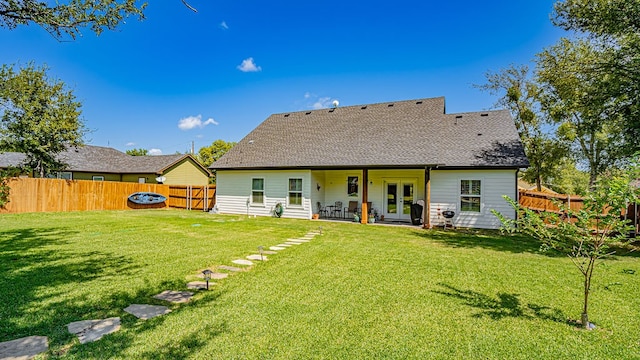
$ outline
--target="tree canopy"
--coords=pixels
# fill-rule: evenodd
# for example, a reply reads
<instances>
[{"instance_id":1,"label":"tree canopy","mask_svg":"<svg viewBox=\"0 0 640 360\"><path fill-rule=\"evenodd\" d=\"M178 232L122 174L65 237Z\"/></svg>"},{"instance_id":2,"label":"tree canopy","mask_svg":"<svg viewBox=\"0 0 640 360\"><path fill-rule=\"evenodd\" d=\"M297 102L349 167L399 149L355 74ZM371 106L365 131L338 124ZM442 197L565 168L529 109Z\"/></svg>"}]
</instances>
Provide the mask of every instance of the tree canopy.
<instances>
[{"instance_id":1,"label":"tree canopy","mask_svg":"<svg viewBox=\"0 0 640 360\"><path fill-rule=\"evenodd\" d=\"M60 161L57 155L70 147L83 145L82 139L86 131L81 115L81 106L72 91L67 89L63 82L50 78L47 74L47 66L39 67L30 64L16 72L13 66L3 65L0 71L0 151L12 151L24 153L26 157L25 167L32 170L42 178L51 170L59 171L65 169L65 164Z\"/></svg>"},{"instance_id":2,"label":"tree canopy","mask_svg":"<svg viewBox=\"0 0 640 360\"><path fill-rule=\"evenodd\" d=\"M148 155L148 150L146 149L141 148L137 148L135 149L130 149L125 151L126 153L127 154L133 156L144 156Z\"/></svg>"},{"instance_id":3,"label":"tree canopy","mask_svg":"<svg viewBox=\"0 0 640 360\"><path fill-rule=\"evenodd\" d=\"M96 34L100 35L104 29L113 30L129 16L137 16L140 20L144 19L143 11L147 4L136 0L101 0L97 1L71 0L66 3L31 0L18 1L14 0L0 0L0 27L13 29L20 25L38 24L56 38L61 39L66 35L74 39L81 34L81 29L87 27Z\"/></svg>"}]
</instances>

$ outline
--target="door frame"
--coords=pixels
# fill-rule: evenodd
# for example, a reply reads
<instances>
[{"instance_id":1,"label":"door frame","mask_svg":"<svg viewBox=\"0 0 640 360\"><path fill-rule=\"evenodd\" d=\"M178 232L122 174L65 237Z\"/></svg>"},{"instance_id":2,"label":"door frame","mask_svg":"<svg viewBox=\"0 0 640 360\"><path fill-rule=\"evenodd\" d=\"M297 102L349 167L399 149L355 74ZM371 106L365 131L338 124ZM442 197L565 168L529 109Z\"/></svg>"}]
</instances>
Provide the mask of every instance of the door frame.
<instances>
[{"instance_id":1,"label":"door frame","mask_svg":"<svg viewBox=\"0 0 640 360\"><path fill-rule=\"evenodd\" d=\"M413 190L413 196L412 203L416 203L417 199L417 194L418 178L383 178L383 206L382 213L386 219L402 221L411 221L411 214L410 209L408 214L403 214L404 205L403 194L404 186L411 183ZM396 205L397 213L388 213L388 184L397 184L396 193Z\"/></svg>"}]
</instances>

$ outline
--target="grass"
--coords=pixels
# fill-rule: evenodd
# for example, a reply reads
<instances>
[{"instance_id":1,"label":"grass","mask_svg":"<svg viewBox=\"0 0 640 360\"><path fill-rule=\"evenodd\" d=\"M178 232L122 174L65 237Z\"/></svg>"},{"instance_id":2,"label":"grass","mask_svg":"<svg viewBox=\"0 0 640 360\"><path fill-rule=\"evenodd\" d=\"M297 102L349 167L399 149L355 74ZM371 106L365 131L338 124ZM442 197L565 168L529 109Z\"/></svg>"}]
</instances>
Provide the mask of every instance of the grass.
<instances>
[{"instance_id":1,"label":"grass","mask_svg":"<svg viewBox=\"0 0 640 360\"><path fill-rule=\"evenodd\" d=\"M640 358L640 258L633 256L613 257L597 268L589 317L598 327L593 331L580 330L570 322L581 313L581 277L568 258L538 253L538 244L523 237L501 237L498 232L452 231L427 231L406 227L365 226L356 224L214 215L182 211L130 211L4 215L0 219L0 342L36 334L49 336L51 358L80 359L263 359L437 358L496 359ZM143 322L121 310L132 303L163 304L150 297L166 289L185 290L186 281L207 266L222 265L256 252L258 245L272 246L321 226L325 234L304 245L288 248L250 270L219 281L213 291L199 293L189 304L171 305L173 313ZM82 345L65 330L68 322L116 316L122 318L122 329L97 342Z\"/></svg>"}]
</instances>

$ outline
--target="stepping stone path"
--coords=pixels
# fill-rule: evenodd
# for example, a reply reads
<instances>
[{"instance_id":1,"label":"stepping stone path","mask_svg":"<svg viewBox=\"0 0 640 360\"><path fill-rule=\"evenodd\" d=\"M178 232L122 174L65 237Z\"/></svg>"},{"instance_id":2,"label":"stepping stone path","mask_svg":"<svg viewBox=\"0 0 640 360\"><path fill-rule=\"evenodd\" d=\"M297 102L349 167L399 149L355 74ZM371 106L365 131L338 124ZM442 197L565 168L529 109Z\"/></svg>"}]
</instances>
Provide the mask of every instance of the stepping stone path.
<instances>
[{"instance_id":1,"label":"stepping stone path","mask_svg":"<svg viewBox=\"0 0 640 360\"><path fill-rule=\"evenodd\" d=\"M216 273L214 272L210 274L211 279L219 280L227 278L230 275L226 273ZM199 278L204 278L204 274L201 273L196 276Z\"/></svg>"},{"instance_id":2,"label":"stepping stone path","mask_svg":"<svg viewBox=\"0 0 640 360\"><path fill-rule=\"evenodd\" d=\"M287 247L276 246L272 246L268 248L271 250L275 250L277 251L281 250L285 250L286 248Z\"/></svg>"},{"instance_id":3,"label":"stepping stone path","mask_svg":"<svg viewBox=\"0 0 640 360\"><path fill-rule=\"evenodd\" d=\"M249 261L250 260L239 259L237 260L233 260L232 263L240 265L245 265L249 266L253 265L253 262Z\"/></svg>"},{"instance_id":4,"label":"stepping stone path","mask_svg":"<svg viewBox=\"0 0 640 360\"><path fill-rule=\"evenodd\" d=\"M193 297L194 293L185 291L178 291L166 290L161 293L153 296L153 298L170 302L175 303L185 303L189 301Z\"/></svg>"},{"instance_id":5,"label":"stepping stone path","mask_svg":"<svg viewBox=\"0 0 640 360\"><path fill-rule=\"evenodd\" d=\"M246 257L247 259L257 261L268 261L267 257L263 255L257 254L253 254L255 255L250 255Z\"/></svg>"},{"instance_id":6,"label":"stepping stone path","mask_svg":"<svg viewBox=\"0 0 640 360\"><path fill-rule=\"evenodd\" d=\"M207 289L207 285L206 282L198 281L193 281L195 282L190 282L187 284L187 288L191 289L200 290L205 290ZM215 283L211 282L209 282L209 290L213 289L212 288L212 286L216 285Z\"/></svg>"},{"instance_id":7,"label":"stepping stone path","mask_svg":"<svg viewBox=\"0 0 640 360\"><path fill-rule=\"evenodd\" d=\"M286 240L292 242L296 242L305 243L310 242L310 240L306 239L297 238L295 239L288 239Z\"/></svg>"},{"instance_id":8,"label":"stepping stone path","mask_svg":"<svg viewBox=\"0 0 640 360\"><path fill-rule=\"evenodd\" d=\"M304 243L300 242L287 241L286 243L285 241L285 244L292 245L301 245Z\"/></svg>"},{"instance_id":9,"label":"stepping stone path","mask_svg":"<svg viewBox=\"0 0 640 360\"><path fill-rule=\"evenodd\" d=\"M78 338L81 344L96 341L102 338L103 336L120 330L120 317L114 317L101 320L90 320L78 321L67 324L67 328L70 333L77 335Z\"/></svg>"},{"instance_id":10,"label":"stepping stone path","mask_svg":"<svg viewBox=\"0 0 640 360\"><path fill-rule=\"evenodd\" d=\"M277 254L277 252L275 251L270 251L266 250L261 252L263 253L261 254L270 255Z\"/></svg>"},{"instance_id":11,"label":"stepping stone path","mask_svg":"<svg viewBox=\"0 0 640 360\"><path fill-rule=\"evenodd\" d=\"M149 305L141 304L133 304L124 309L124 311L133 315L141 319L147 320L157 316L163 315L172 311L164 306Z\"/></svg>"},{"instance_id":12,"label":"stepping stone path","mask_svg":"<svg viewBox=\"0 0 640 360\"><path fill-rule=\"evenodd\" d=\"M223 265L216 267L219 269L235 272L245 271L244 270L244 269L236 267L230 266Z\"/></svg>"},{"instance_id":13,"label":"stepping stone path","mask_svg":"<svg viewBox=\"0 0 640 360\"><path fill-rule=\"evenodd\" d=\"M293 245L289 244L283 244L285 243L276 245L278 247L290 247Z\"/></svg>"},{"instance_id":14,"label":"stepping stone path","mask_svg":"<svg viewBox=\"0 0 640 360\"><path fill-rule=\"evenodd\" d=\"M41 353L48 351L48 338L45 336L31 336L0 343L0 359L31 359Z\"/></svg>"}]
</instances>

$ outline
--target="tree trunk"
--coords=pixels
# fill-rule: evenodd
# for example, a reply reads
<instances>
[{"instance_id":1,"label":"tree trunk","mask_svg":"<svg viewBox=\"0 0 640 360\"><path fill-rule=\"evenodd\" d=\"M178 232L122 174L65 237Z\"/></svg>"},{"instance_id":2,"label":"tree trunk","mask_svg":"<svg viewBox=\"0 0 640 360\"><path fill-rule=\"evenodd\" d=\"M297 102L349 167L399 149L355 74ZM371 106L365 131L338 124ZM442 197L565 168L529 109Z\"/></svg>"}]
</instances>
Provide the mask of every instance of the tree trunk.
<instances>
[{"instance_id":1,"label":"tree trunk","mask_svg":"<svg viewBox=\"0 0 640 360\"><path fill-rule=\"evenodd\" d=\"M584 279L584 297L583 310L581 316L581 322L583 328L589 330L590 326L588 316L588 302L590 291L590 283L594 265L595 263L595 259L591 258L588 265L585 273L584 274L585 278Z\"/></svg>"}]
</instances>

